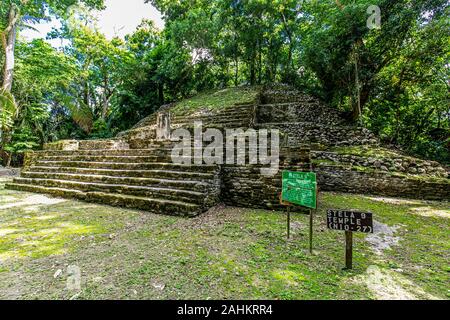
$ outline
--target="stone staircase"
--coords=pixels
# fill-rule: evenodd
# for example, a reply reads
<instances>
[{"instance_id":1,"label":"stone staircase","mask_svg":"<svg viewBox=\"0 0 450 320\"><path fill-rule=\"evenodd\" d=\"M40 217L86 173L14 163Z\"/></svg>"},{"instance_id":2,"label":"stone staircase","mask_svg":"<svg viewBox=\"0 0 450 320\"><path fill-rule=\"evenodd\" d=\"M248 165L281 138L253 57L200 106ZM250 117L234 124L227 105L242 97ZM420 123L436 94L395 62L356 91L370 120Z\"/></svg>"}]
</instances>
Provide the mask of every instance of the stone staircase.
<instances>
[{"instance_id":1,"label":"stone staircase","mask_svg":"<svg viewBox=\"0 0 450 320\"><path fill-rule=\"evenodd\" d=\"M33 163L24 169L20 177L6 186L10 189L50 194L58 196L67 197L93 202L139 209L154 212L180 216L194 216L207 210L219 201L220 190L219 167L215 166L176 165L171 163L169 149L158 147L152 149L106 150L45 151L34 153Z\"/></svg>"},{"instance_id":2,"label":"stone staircase","mask_svg":"<svg viewBox=\"0 0 450 320\"><path fill-rule=\"evenodd\" d=\"M172 125L175 127L190 127L196 121L201 121L204 127L213 128L248 128L253 126L255 109L255 104L247 104L245 105L237 105L232 108L226 109L220 112L194 114L186 116L174 116L172 119Z\"/></svg>"},{"instance_id":3,"label":"stone staircase","mask_svg":"<svg viewBox=\"0 0 450 320\"><path fill-rule=\"evenodd\" d=\"M188 115L171 115L171 129L184 128L193 131L194 121L201 121L203 128L214 128L218 129L239 128L248 128L253 127L255 120L255 104L243 104L220 110L210 110L204 109ZM135 127L127 131L120 133L117 138L126 141L131 149L149 148L151 142L156 139L156 116L152 115L138 123Z\"/></svg>"},{"instance_id":4,"label":"stone staircase","mask_svg":"<svg viewBox=\"0 0 450 320\"><path fill-rule=\"evenodd\" d=\"M171 158L171 153L175 144L180 141L170 140L160 141L156 140L156 115L145 119L129 131L119 134L117 138L109 140L79 141L69 141L46 145L44 151L30 153L21 177L16 179L6 187L15 190L50 194L92 202L145 210L151 212L182 216L194 216L208 210L219 202L221 190L220 166L174 164ZM251 127L254 120L254 104L242 104L223 110L186 115L174 115L171 122L172 129L183 128L193 131L194 121L201 121L204 128L230 128Z\"/></svg>"},{"instance_id":5,"label":"stone staircase","mask_svg":"<svg viewBox=\"0 0 450 320\"><path fill-rule=\"evenodd\" d=\"M27 154L23 174L6 187L11 189L49 194L92 202L140 209L152 212L181 216L194 216L206 211L221 201L229 205L240 205L245 207L280 208L279 195L281 184L281 172L272 177L261 176L261 165L248 165L248 154L250 147L245 148L246 165L192 165L175 164L170 157L174 147L179 141L169 139L162 141L157 140L157 115L152 115L142 121L130 130L119 134L115 139L87 141L65 141L47 145L43 151ZM302 171L314 169L317 173L321 190L430 199L450 199L450 184L448 167L444 167L437 163L404 156L394 150L383 148L375 135L368 130L348 124L336 110L327 107L318 100L289 89L266 89L254 103L239 104L220 110L199 109L194 112L172 112L170 108L163 107L160 111L165 118L170 111L171 129L183 128L192 133L195 121L202 121L203 130L214 128L221 130L241 128L268 129L278 129L281 134L280 170Z\"/></svg>"}]
</instances>

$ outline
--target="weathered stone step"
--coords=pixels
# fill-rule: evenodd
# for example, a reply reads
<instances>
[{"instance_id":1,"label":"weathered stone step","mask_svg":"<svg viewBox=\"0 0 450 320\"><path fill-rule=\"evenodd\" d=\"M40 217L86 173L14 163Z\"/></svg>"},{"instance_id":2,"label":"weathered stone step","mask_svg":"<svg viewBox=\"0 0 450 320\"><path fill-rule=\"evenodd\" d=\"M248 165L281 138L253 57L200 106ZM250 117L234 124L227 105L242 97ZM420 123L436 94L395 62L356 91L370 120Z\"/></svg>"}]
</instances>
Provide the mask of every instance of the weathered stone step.
<instances>
[{"instance_id":1,"label":"weathered stone step","mask_svg":"<svg viewBox=\"0 0 450 320\"><path fill-rule=\"evenodd\" d=\"M206 191L211 184L204 181L186 180L178 180L158 178L148 178L126 177L122 177L103 175L88 175L60 173L27 173L17 180L26 179L30 182L30 179L40 180L39 179L61 180L66 180L82 182L102 183L123 185L142 186L147 186L163 188L172 188L178 190L191 190L201 192Z\"/></svg>"},{"instance_id":2,"label":"weathered stone step","mask_svg":"<svg viewBox=\"0 0 450 320\"><path fill-rule=\"evenodd\" d=\"M244 127L248 127L250 124L250 120L245 120L243 121L239 120L236 120L232 121L221 121L223 122L218 121L214 121L208 122L206 121L202 122L203 129L219 127L237 128ZM185 122L176 124L181 126L179 127L188 127L186 126L193 127L195 122L196 121L189 121Z\"/></svg>"},{"instance_id":3,"label":"weathered stone step","mask_svg":"<svg viewBox=\"0 0 450 320\"><path fill-rule=\"evenodd\" d=\"M35 165L37 167L62 167L79 168L102 169L131 170L159 170L157 169L166 170L174 170L178 171L183 170L197 172L213 172L218 170L218 167L214 165L182 165L170 163L165 162L165 163L158 162L146 163L129 163L107 162L100 162L78 161L48 161L38 160Z\"/></svg>"},{"instance_id":4,"label":"weathered stone step","mask_svg":"<svg viewBox=\"0 0 450 320\"><path fill-rule=\"evenodd\" d=\"M213 123L204 124L206 123L203 124L203 129L209 129L207 128L223 130L228 129L246 129L250 127L249 123L242 124L244 123L230 123L226 124L220 123L219 124ZM186 123L182 125L182 127L191 131L193 130L193 123Z\"/></svg>"},{"instance_id":5,"label":"weathered stone step","mask_svg":"<svg viewBox=\"0 0 450 320\"><path fill-rule=\"evenodd\" d=\"M258 107L287 107L303 105L308 105L315 106L320 105L320 102L316 100L312 99L310 100L305 100L293 102L274 103L262 104L258 105Z\"/></svg>"},{"instance_id":6,"label":"weathered stone step","mask_svg":"<svg viewBox=\"0 0 450 320\"><path fill-rule=\"evenodd\" d=\"M231 109L213 110L201 112L198 112L194 114L172 114L172 118L186 117L205 116L215 116L232 115L240 113L250 113L255 110L254 109L254 105L252 106L245 106Z\"/></svg>"},{"instance_id":7,"label":"weathered stone step","mask_svg":"<svg viewBox=\"0 0 450 320\"><path fill-rule=\"evenodd\" d=\"M158 162L164 161L170 159L170 153L167 153L166 150L158 150L159 155L143 156L103 156L81 155L76 154L74 155L46 156L39 158L39 160L46 161L56 161L75 162L79 161L94 162L107 162L130 163L135 163Z\"/></svg>"},{"instance_id":8,"label":"weathered stone step","mask_svg":"<svg viewBox=\"0 0 450 320\"><path fill-rule=\"evenodd\" d=\"M265 128L278 127L281 125L287 126L288 125L292 125L307 126L316 127L320 126L318 124L314 122L302 121L294 121L290 122L285 122L281 123L277 122L272 122L256 123L255 126L257 128ZM321 127L328 128L332 128L335 126L323 126Z\"/></svg>"},{"instance_id":9,"label":"weathered stone step","mask_svg":"<svg viewBox=\"0 0 450 320\"><path fill-rule=\"evenodd\" d=\"M153 144L154 147L147 149L129 149L107 150L82 150L60 151L53 151L47 150L34 152L36 156L40 157L49 156L69 156L73 155L86 156L145 156L152 155L158 147L162 146L155 141Z\"/></svg>"},{"instance_id":10,"label":"weathered stone step","mask_svg":"<svg viewBox=\"0 0 450 320\"><path fill-rule=\"evenodd\" d=\"M165 200L134 196L97 192L83 192L71 189L45 187L12 183L7 185L7 188L15 190L22 191L42 193L69 198L75 198L84 201L109 205L143 210L156 213L179 216L196 216L206 209L198 205L192 203L177 201Z\"/></svg>"},{"instance_id":11,"label":"weathered stone step","mask_svg":"<svg viewBox=\"0 0 450 320\"><path fill-rule=\"evenodd\" d=\"M247 118L248 119L252 117L252 113L250 112L235 112L231 113L215 115L210 115L188 116L182 116L174 117L171 122L181 122L198 120L209 121L223 121L238 120Z\"/></svg>"},{"instance_id":12,"label":"weathered stone step","mask_svg":"<svg viewBox=\"0 0 450 320\"><path fill-rule=\"evenodd\" d=\"M244 113L240 112L242 113L238 113L231 115L227 115L213 116L209 115L205 116L206 115L200 116L194 116L180 117L172 119L172 122L182 122L198 120L207 121L209 122L214 121L234 121L238 120L251 119L253 115L249 113Z\"/></svg>"},{"instance_id":13,"label":"weathered stone step","mask_svg":"<svg viewBox=\"0 0 450 320\"><path fill-rule=\"evenodd\" d=\"M250 123L250 119L231 119L233 120L229 120L219 121L213 120L209 122L206 122L202 125L206 126L211 125L232 125L243 126L247 125L247 127Z\"/></svg>"},{"instance_id":14,"label":"weathered stone step","mask_svg":"<svg viewBox=\"0 0 450 320\"><path fill-rule=\"evenodd\" d=\"M204 201L204 193L197 191L173 188L165 188L157 186L153 186L151 187L143 185L128 184L129 179L123 179L122 182L118 179L116 180L104 178L104 180L98 179L91 179L94 177L80 177L65 177L69 180L62 179L64 180L57 179L55 174L55 179L21 178L15 178L14 183L25 185L34 185L78 190L86 192L101 192L123 194L145 197L162 199L188 201L193 203L200 204ZM118 181L119 183L114 184L113 181ZM92 181L87 181L89 179Z\"/></svg>"},{"instance_id":15,"label":"weathered stone step","mask_svg":"<svg viewBox=\"0 0 450 320\"><path fill-rule=\"evenodd\" d=\"M298 95L297 93L293 92L288 92L284 91L281 95L279 93L265 92L261 100L266 104L272 104L295 103L303 103L313 101L317 101L317 99L303 95Z\"/></svg>"},{"instance_id":16,"label":"weathered stone step","mask_svg":"<svg viewBox=\"0 0 450 320\"><path fill-rule=\"evenodd\" d=\"M281 123L275 122L255 123L255 129L276 129L276 128L293 126L298 127L302 127L306 130L320 129L321 131L327 130L332 131L330 130L338 131L336 130L355 131L355 132L362 131L368 131L367 129L360 127L348 125L318 125L317 123L310 121L296 121L292 122L285 122Z\"/></svg>"},{"instance_id":17,"label":"weathered stone step","mask_svg":"<svg viewBox=\"0 0 450 320\"><path fill-rule=\"evenodd\" d=\"M222 116L233 115L241 113L252 113L254 110L254 106L250 106L248 107L242 107L234 109L226 109L218 111L203 112L203 113L199 112L195 114L184 114L172 115L172 118L188 117L192 117L199 116L197 117L206 116Z\"/></svg>"},{"instance_id":18,"label":"weathered stone step","mask_svg":"<svg viewBox=\"0 0 450 320\"><path fill-rule=\"evenodd\" d=\"M80 174L105 175L123 177L157 178L167 178L171 179L207 181L216 177L216 173L199 172L191 171L152 170L124 170L102 169L97 169L65 167L33 167L27 171L29 172L23 172L23 175L27 175L35 173L59 173ZM188 167L178 170L187 170L190 168Z\"/></svg>"},{"instance_id":19,"label":"weathered stone step","mask_svg":"<svg viewBox=\"0 0 450 320\"><path fill-rule=\"evenodd\" d=\"M135 176L125 176L111 175L106 171L102 173L97 170L94 174L80 173L69 173L57 171L55 172L37 172L32 169L33 171L23 172L21 176L25 178L38 178L49 179L72 180L91 182L105 182L113 184L125 184L145 186L152 185L169 184L170 187L177 187L181 189L185 189L192 190L196 189L201 190L213 180L203 179L194 180L192 179L178 179L178 176L174 179L169 176L164 176L161 174L158 176L155 175L151 177Z\"/></svg>"},{"instance_id":20,"label":"weathered stone step","mask_svg":"<svg viewBox=\"0 0 450 320\"><path fill-rule=\"evenodd\" d=\"M229 107L225 110L232 109L241 108L245 107L249 107L254 106L255 103L251 101L249 102L239 102L234 104L234 106Z\"/></svg>"}]
</instances>

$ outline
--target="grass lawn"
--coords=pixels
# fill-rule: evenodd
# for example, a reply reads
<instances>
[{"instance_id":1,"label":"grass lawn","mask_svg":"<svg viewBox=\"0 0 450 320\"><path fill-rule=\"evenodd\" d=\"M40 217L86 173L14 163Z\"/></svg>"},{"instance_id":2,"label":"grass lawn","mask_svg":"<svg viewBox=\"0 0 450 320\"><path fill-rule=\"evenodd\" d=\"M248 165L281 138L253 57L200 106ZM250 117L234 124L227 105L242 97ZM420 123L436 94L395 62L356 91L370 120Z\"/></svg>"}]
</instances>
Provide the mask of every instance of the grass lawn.
<instances>
[{"instance_id":1,"label":"grass lawn","mask_svg":"<svg viewBox=\"0 0 450 320\"><path fill-rule=\"evenodd\" d=\"M194 219L177 218L124 209L53 198L41 195L4 190L5 178L0 183L0 299L261 299L448 299L450 278L450 204L443 202L428 202L327 193L320 196L321 207L315 218L315 253L311 256L308 252L308 216L294 214L292 226L293 238L288 242L285 238L286 219L281 212L221 207ZM350 272L342 270L344 262L344 233L326 230L325 213L326 208L350 208L373 211L379 232L373 236L355 235L354 270ZM81 271L81 291L66 286L72 279L68 272L74 265Z\"/></svg>"}]
</instances>

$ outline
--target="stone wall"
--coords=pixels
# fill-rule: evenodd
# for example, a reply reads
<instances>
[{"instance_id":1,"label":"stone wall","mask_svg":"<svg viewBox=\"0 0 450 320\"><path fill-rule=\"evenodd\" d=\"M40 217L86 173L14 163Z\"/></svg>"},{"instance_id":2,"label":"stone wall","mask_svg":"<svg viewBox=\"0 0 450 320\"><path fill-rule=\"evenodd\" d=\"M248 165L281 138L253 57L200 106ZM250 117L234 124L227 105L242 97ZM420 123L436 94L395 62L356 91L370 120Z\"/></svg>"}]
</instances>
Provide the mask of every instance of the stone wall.
<instances>
[{"instance_id":1,"label":"stone wall","mask_svg":"<svg viewBox=\"0 0 450 320\"><path fill-rule=\"evenodd\" d=\"M304 94L298 91L287 85L279 84L273 85L267 86L263 88L260 100L262 104L274 104L296 102L302 101L303 102L314 102L318 100L309 95Z\"/></svg>"},{"instance_id":2,"label":"stone wall","mask_svg":"<svg viewBox=\"0 0 450 320\"><path fill-rule=\"evenodd\" d=\"M388 172L396 172L408 174L428 175L436 177L447 178L448 174L447 170L438 163L438 162L422 160L415 158L398 155L394 157L373 157L367 156L365 157L356 155L344 154L340 154L332 152L316 151L312 151L312 160L319 159L317 162L321 160L330 161L344 165L355 166Z\"/></svg>"},{"instance_id":3,"label":"stone wall","mask_svg":"<svg viewBox=\"0 0 450 320\"><path fill-rule=\"evenodd\" d=\"M342 124L345 122L344 120L335 109L328 108L316 101L312 102L302 102L282 104L270 104L258 106L256 112L256 123L279 123L306 122L326 124L329 126L334 126Z\"/></svg>"},{"instance_id":4,"label":"stone wall","mask_svg":"<svg viewBox=\"0 0 450 320\"><path fill-rule=\"evenodd\" d=\"M277 209L281 209L285 208L280 204L280 197L282 185L282 179L281 175L283 170L298 171L309 171L312 169L309 149L303 147L301 148L284 148L281 150L279 171L274 176L266 176L261 174L261 169L264 166L256 165L237 166L235 165L224 165L222 168L222 190L221 199L228 205L254 208Z\"/></svg>"},{"instance_id":5,"label":"stone wall","mask_svg":"<svg viewBox=\"0 0 450 320\"><path fill-rule=\"evenodd\" d=\"M448 201L450 200L450 180L428 178L424 177L416 178L378 172L369 172L371 173L350 170L333 166L326 166L322 165L315 168L318 173L318 183L321 191L344 192L371 195L379 195L397 197L401 197L418 199Z\"/></svg>"},{"instance_id":6,"label":"stone wall","mask_svg":"<svg viewBox=\"0 0 450 320\"><path fill-rule=\"evenodd\" d=\"M343 168L321 166L314 168L318 175L318 185L320 191L326 191L398 197L429 200L450 201L450 181L421 178L414 178L373 172L369 173L350 170ZM282 185L281 170L302 171L309 171L308 165L282 167L277 175L270 177L265 177L261 175L258 167L252 166L224 166L222 170L222 193L221 197L225 204L235 206L270 209L276 210L285 208L279 204Z\"/></svg>"},{"instance_id":7,"label":"stone wall","mask_svg":"<svg viewBox=\"0 0 450 320\"><path fill-rule=\"evenodd\" d=\"M298 171L309 171L309 165L305 165L287 166L283 166L277 174L273 176L263 176L260 171L261 167L257 166L224 166L222 169L222 193L221 197L225 204L233 206L270 209L283 209L284 207L280 205L280 197L282 185L282 181L281 174L283 170Z\"/></svg>"},{"instance_id":8,"label":"stone wall","mask_svg":"<svg viewBox=\"0 0 450 320\"><path fill-rule=\"evenodd\" d=\"M296 146L308 143L314 143L329 146L343 146L366 145L376 146L380 143L376 138L376 136L367 129L349 126L330 126L311 123L286 123L272 124L259 124L257 128L272 129L278 129L287 135L287 144L290 146Z\"/></svg>"}]
</instances>

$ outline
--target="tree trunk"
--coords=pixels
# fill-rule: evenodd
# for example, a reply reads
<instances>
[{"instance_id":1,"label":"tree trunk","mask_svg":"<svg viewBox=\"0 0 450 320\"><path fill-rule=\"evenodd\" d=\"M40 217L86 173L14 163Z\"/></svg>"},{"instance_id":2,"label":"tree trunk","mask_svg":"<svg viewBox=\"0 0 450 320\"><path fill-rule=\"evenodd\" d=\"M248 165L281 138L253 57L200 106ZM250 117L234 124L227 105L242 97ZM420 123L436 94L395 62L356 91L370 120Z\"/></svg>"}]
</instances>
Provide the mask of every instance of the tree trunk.
<instances>
[{"instance_id":1,"label":"tree trunk","mask_svg":"<svg viewBox=\"0 0 450 320\"><path fill-rule=\"evenodd\" d=\"M235 69L234 82L235 86L238 86L239 67L239 61L236 53L235 60Z\"/></svg>"},{"instance_id":2,"label":"tree trunk","mask_svg":"<svg viewBox=\"0 0 450 320\"><path fill-rule=\"evenodd\" d=\"M103 97L102 106L102 120L106 120L108 113L109 109L110 101L116 90L116 88L109 89L109 79L107 75L104 79L103 83L104 87Z\"/></svg>"},{"instance_id":3,"label":"tree trunk","mask_svg":"<svg viewBox=\"0 0 450 320\"><path fill-rule=\"evenodd\" d=\"M8 24L6 28L0 33L1 46L5 56L5 61L3 67L3 81L1 87L3 91L10 93L12 89L15 63L15 50L17 26L20 16L20 12L16 5L12 4L9 9ZM1 142L1 147L4 149L7 144L11 141L11 131L6 129L0 132ZM8 168L10 165L12 156L10 152L3 150L4 160Z\"/></svg>"},{"instance_id":4,"label":"tree trunk","mask_svg":"<svg viewBox=\"0 0 450 320\"><path fill-rule=\"evenodd\" d=\"M256 84L256 77L257 51L258 46L256 40L253 44L250 59L250 83L252 86Z\"/></svg>"},{"instance_id":5,"label":"tree trunk","mask_svg":"<svg viewBox=\"0 0 450 320\"><path fill-rule=\"evenodd\" d=\"M11 167L11 165L12 157L10 153L7 153L6 166L7 168Z\"/></svg>"},{"instance_id":6,"label":"tree trunk","mask_svg":"<svg viewBox=\"0 0 450 320\"><path fill-rule=\"evenodd\" d=\"M11 142L11 136L10 132L3 132L1 139L1 143L3 150L2 149L2 154L4 158L3 160L6 166L6 167L10 167L12 157L11 153L5 150L4 151L5 146Z\"/></svg>"},{"instance_id":7,"label":"tree trunk","mask_svg":"<svg viewBox=\"0 0 450 320\"><path fill-rule=\"evenodd\" d=\"M14 57L15 49L16 38L17 28L17 23L19 19L20 14L18 9L15 5L11 5L9 12L8 26L6 28L1 34L1 40L2 46L5 56L5 60L3 70L3 78L2 89L8 92L11 92L13 82L13 78L15 61L15 55Z\"/></svg>"},{"instance_id":8,"label":"tree trunk","mask_svg":"<svg viewBox=\"0 0 450 320\"><path fill-rule=\"evenodd\" d=\"M263 78L262 74L263 70L262 63L262 47L261 40L259 40L258 43L258 84L261 84L262 82L262 78Z\"/></svg>"},{"instance_id":9,"label":"tree trunk","mask_svg":"<svg viewBox=\"0 0 450 320\"><path fill-rule=\"evenodd\" d=\"M293 66L293 44L294 46L292 33L290 29L285 15L284 12L281 13L282 17L283 25L289 40L288 58L287 65L283 67L285 67L285 77L286 75L288 79L290 79Z\"/></svg>"},{"instance_id":10,"label":"tree trunk","mask_svg":"<svg viewBox=\"0 0 450 320\"><path fill-rule=\"evenodd\" d=\"M160 105L164 105L165 101L164 92L164 85L163 83L159 83L158 86L158 95L159 103Z\"/></svg>"},{"instance_id":11,"label":"tree trunk","mask_svg":"<svg viewBox=\"0 0 450 320\"><path fill-rule=\"evenodd\" d=\"M106 119L109 107L109 98L106 92L105 92L103 96L102 109L102 113L101 117L104 122Z\"/></svg>"},{"instance_id":12,"label":"tree trunk","mask_svg":"<svg viewBox=\"0 0 450 320\"><path fill-rule=\"evenodd\" d=\"M353 118L356 122L357 121L359 120L362 113L361 106L361 95L360 90L361 90L360 86L359 75L359 71L358 60L356 56L355 58L355 77L356 97L356 103L354 103L353 108Z\"/></svg>"},{"instance_id":13,"label":"tree trunk","mask_svg":"<svg viewBox=\"0 0 450 320\"><path fill-rule=\"evenodd\" d=\"M83 94L82 92L83 99L83 103L87 106L89 106L89 91L87 81L85 80L83 84Z\"/></svg>"},{"instance_id":14,"label":"tree trunk","mask_svg":"<svg viewBox=\"0 0 450 320\"><path fill-rule=\"evenodd\" d=\"M255 85L256 79L255 61L255 58L253 57L251 58L250 67L250 83L252 86Z\"/></svg>"}]
</instances>

